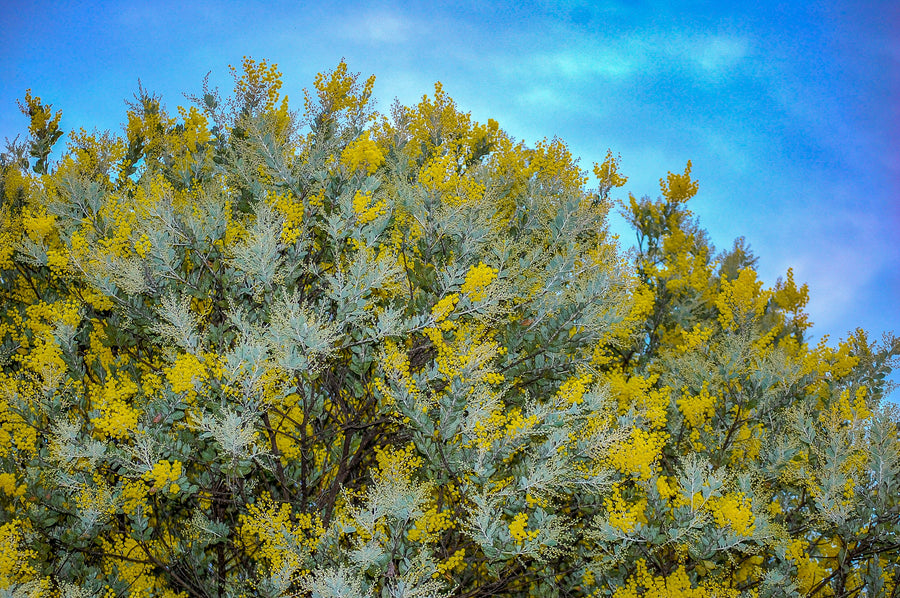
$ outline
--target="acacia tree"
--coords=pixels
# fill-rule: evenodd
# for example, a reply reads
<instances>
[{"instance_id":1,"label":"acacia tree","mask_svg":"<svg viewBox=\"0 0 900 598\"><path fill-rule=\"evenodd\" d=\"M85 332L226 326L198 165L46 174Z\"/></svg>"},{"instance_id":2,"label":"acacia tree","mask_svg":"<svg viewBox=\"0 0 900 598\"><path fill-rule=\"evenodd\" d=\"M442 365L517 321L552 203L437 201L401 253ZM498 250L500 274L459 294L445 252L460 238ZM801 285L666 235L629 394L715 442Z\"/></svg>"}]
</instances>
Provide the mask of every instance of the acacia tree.
<instances>
[{"instance_id":1,"label":"acacia tree","mask_svg":"<svg viewBox=\"0 0 900 598\"><path fill-rule=\"evenodd\" d=\"M205 86L193 105L170 115L159 98L139 89L122 135L74 132L56 164L49 162L61 116L28 92L22 107L30 122L28 142L9 147L0 164L0 469L0 589L12 595L49 596L468 596L569 595L874 596L897 595L900 455L897 413L881 403L897 340L873 346L860 331L834 348L805 342L807 292L791 276L765 291L753 270L755 259L743 243L718 256L684 204L698 191L688 168L663 180L660 201L631 199L621 207L639 235L636 251L624 254L606 227L611 191L625 183L613 154L593 169L601 186L587 192L585 174L559 139L526 147L493 122L477 124L436 85L434 95L381 116L369 106L375 78L362 81L343 64L317 77L300 113L291 112L276 65L245 59L228 99Z\"/></svg>"}]
</instances>

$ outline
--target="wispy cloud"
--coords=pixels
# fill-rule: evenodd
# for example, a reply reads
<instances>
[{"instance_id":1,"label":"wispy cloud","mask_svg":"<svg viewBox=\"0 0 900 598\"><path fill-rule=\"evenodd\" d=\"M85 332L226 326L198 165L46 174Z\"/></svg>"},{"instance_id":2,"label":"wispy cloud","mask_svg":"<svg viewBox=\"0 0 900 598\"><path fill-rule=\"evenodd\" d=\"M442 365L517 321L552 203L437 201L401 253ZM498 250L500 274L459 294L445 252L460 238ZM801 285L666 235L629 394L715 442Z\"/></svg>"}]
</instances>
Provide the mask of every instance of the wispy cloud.
<instances>
[{"instance_id":1,"label":"wispy cloud","mask_svg":"<svg viewBox=\"0 0 900 598\"><path fill-rule=\"evenodd\" d=\"M892 263L890 229L877 214L861 212L850 205L838 207L843 198L835 197L829 199L819 198L829 209L823 212L820 202L811 199L803 208L786 206L779 219L782 223L760 233L764 237L767 255L762 255L761 273L768 283L785 273L788 267L793 267L796 281L808 283L810 290L810 302L808 310L819 334L829 333L833 336L846 334L849 321L860 325L859 319L867 311L864 306L872 304L872 299L866 296L896 265Z\"/></svg>"},{"instance_id":2,"label":"wispy cloud","mask_svg":"<svg viewBox=\"0 0 900 598\"><path fill-rule=\"evenodd\" d=\"M400 13L385 9L378 9L359 12L355 8L353 16L348 16L340 30L341 37L355 41L378 45L393 44L400 44L408 41L422 30L422 26Z\"/></svg>"},{"instance_id":3,"label":"wispy cloud","mask_svg":"<svg viewBox=\"0 0 900 598\"><path fill-rule=\"evenodd\" d=\"M679 33L640 32L609 38L588 37L576 32L566 32L565 47L537 52L511 60L504 56L496 63L499 69L515 76L528 75L591 83L599 79L613 82L626 80L634 76L659 73L672 70L683 71L704 78L725 76L736 70L752 49L751 39L740 36L701 33L690 35Z\"/></svg>"},{"instance_id":4,"label":"wispy cloud","mask_svg":"<svg viewBox=\"0 0 900 598\"><path fill-rule=\"evenodd\" d=\"M564 94L558 89L548 86L529 86L527 90L521 93L517 96L517 100L522 104L545 109L555 109L564 107L569 105Z\"/></svg>"},{"instance_id":5,"label":"wispy cloud","mask_svg":"<svg viewBox=\"0 0 900 598\"><path fill-rule=\"evenodd\" d=\"M569 48L549 53L535 55L527 63L523 63L513 68L533 70L538 74L548 77L560 77L570 80L579 80L598 77L611 80L621 79L633 75L646 62L644 53L630 52L620 47L593 47L587 45L580 48Z\"/></svg>"},{"instance_id":6,"label":"wispy cloud","mask_svg":"<svg viewBox=\"0 0 900 598\"><path fill-rule=\"evenodd\" d=\"M819 333L831 331L835 334L843 334L848 331L835 328L853 320L853 315L858 313L864 290L880 272L882 264L872 260L865 246L855 247L842 244L819 249L824 249L830 258L826 261L822 261L821 252L805 252L801 255L794 255L792 265L796 279L810 285L810 302L807 308Z\"/></svg>"},{"instance_id":7,"label":"wispy cloud","mask_svg":"<svg viewBox=\"0 0 900 598\"><path fill-rule=\"evenodd\" d=\"M729 72L747 56L750 50L750 43L746 38L730 36L714 35L695 40L689 47L685 53L686 57L691 60L705 72L709 74L716 75Z\"/></svg>"}]
</instances>

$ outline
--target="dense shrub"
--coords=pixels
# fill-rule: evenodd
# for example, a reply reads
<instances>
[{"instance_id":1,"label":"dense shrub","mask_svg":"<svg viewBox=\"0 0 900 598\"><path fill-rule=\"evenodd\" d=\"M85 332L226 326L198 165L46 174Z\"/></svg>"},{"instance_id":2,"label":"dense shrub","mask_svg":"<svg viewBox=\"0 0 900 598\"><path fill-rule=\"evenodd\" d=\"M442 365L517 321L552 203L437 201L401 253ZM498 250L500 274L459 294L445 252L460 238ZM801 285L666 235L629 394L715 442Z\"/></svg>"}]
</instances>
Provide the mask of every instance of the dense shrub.
<instances>
[{"instance_id":1,"label":"dense shrub","mask_svg":"<svg viewBox=\"0 0 900 598\"><path fill-rule=\"evenodd\" d=\"M246 58L229 99L206 87L191 107L168 112L159 98L139 89L122 134L73 132L59 159L51 162L61 117L29 92L21 107L30 120L28 141L8 147L0 165L0 588L13 595L82 596L557 596L896 596L900 548L900 444L897 412L882 403L890 364L900 347L892 336L876 346L860 331L832 347L807 344L806 288L788 276L767 290L757 278L754 258L742 241L718 256L685 204L699 190L688 168L661 181L662 197L620 203L638 235L637 249L624 253L605 225L612 191L626 182L612 153L593 170L601 186L585 191L587 177L561 141L516 142L493 121L478 125L436 85L434 96L382 116L369 107L373 84L349 73L345 64L317 77L300 113L291 112L276 66Z\"/></svg>"}]
</instances>

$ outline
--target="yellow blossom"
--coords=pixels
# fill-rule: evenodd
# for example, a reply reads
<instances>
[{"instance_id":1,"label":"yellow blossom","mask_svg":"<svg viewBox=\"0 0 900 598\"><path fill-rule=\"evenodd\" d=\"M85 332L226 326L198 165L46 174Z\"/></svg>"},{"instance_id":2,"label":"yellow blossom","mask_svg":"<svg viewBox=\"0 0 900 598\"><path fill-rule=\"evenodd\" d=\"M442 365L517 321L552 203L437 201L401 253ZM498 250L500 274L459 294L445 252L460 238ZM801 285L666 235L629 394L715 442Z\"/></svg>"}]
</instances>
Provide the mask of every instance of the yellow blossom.
<instances>
[{"instance_id":1,"label":"yellow blossom","mask_svg":"<svg viewBox=\"0 0 900 598\"><path fill-rule=\"evenodd\" d=\"M383 198L373 203L371 192L357 191L352 202L353 208L358 220L362 224L367 224L375 220L387 211L386 203Z\"/></svg>"},{"instance_id":2,"label":"yellow blossom","mask_svg":"<svg viewBox=\"0 0 900 598\"><path fill-rule=\"evenodd\" d=\"M540 530L526 530L529 517L527 513L521 512L516 514L509 526L509 532L511 537L521 545L528 541L534 540L537 536Z\"/></svg>"},{"instance_id":3,"label":"yellow blossom","mask_svg":"<svg viewBox=\"0 0 900 598\"><path fill-rule=\"evenodd\" d=\"M151 483L153 491L160 490L170 484L170 492L174 493L178 491L178 485L173 483L182 476L182 463L178 460L170 462L166 460L161 460L155 464L151 470L146 472L143 477ZM171 486L175 486L175 490L171 490Z\"/></svg>"},{"instance_id":4,"label":"yellow blossom","mask_svg":"<svg viewBox=\"0 0 900 598\"><path fill-rule=\"evenodd\" d=\"M480 261L479 264L471 267L466 276L465 281L460 289L463 293L468 294L473 301L481 301L486 295L485 290L498 275L499 270L486 265Z\"/></svg>"},{"instance_id":5,"label":"yellow blossom","mask_svg":"<svg viewBox=\"0 0 900 598\"><path fill-rule=\"evenodd\" d=\"M561 401L563 405L576 404L581 404L583 401L583 397L589 386L593 380L593 375L589 373L584 373L567 380L561 384L556 396Z\"/></svg>"},{"instance_id":6,"label":"yellow blossom","mask_svg":"<svg viewBox=\"0 0 900 598\"><path fill-rule=\"evenodd\" d=\"M32 562L37 558L37 553L33 550L24 547L25 540L24 533L28 526L27 522L16 519L0 526L0 589L8 589L12 584L27 582L37 574Z\"/></svg>"},{"instance_id":7,"label":"yellow blossom","mask_svg":"<svg viewBox=\"0 0 900 598\"><path fill-rule=\"evenodd\" d=\"M432 309L431 312L433 318L435 322L442 322L454 309L459 300L459 296L455 293L451 293L438 301Z\"/></svg>"},{"instance_id":8,"label":"yellow blossom","mask_svg":"<svg viewBox=\"0 0 900 598\"><path fill-rule=\"evenodd\" d=\"M384 162L384 156L381 150L375 142L371 140L369 132L365 131L345 148L341 156L341 162L347 166L351 171L361 170L370 175L375 173L380 165Z\"/></svg>"},{"instance_id":9,"label":"yellow blossom","mask_svg":"<svg viewBox=\"0 0 900 598\"><path fill-rule=\"evenodd\" d=\"M748 537L752 535L755 529L755 518L752 512L750 500L742 493L736 493L712 498L707 505L719 527L730 527L733 532L738 535Z\"/></svg>"}]
</instances>

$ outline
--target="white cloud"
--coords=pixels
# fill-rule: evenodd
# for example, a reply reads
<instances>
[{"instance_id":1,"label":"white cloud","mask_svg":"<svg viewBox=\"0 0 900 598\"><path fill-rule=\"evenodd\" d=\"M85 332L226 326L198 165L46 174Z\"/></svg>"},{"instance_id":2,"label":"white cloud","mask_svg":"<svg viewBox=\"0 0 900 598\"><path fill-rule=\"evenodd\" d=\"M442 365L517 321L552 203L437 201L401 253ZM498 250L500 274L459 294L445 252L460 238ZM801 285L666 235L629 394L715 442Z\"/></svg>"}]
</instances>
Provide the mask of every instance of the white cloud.
<instances>
[{"instance_id":1,"label":"white cloud","mask_svg":"<svg viewBox=\"0 0 900 598\"><path fill-rule=\"evenodd\" d=\"M531 107L535 107L543 109L557 109L568 105L566 99L558 90L548 86L542 86L538 85L529 87L522 93L517 96L518 103Z\"/></svg>"},{"instance_id":2,"label":"white cloud","mask_svg":"<svg viewBox=\"0 0 900 598\"><path fill-rule=\"evenodd\" d=\"M569 49L557 52L535 56L532 64L539 73L552 77L561 76L566 79L577 80L597 76L607 79L619 79L633 75L645 61L645 57L639 54L612 47L613 48L587 48L573 51Z\"/></svg>"},{"instance_id":3,"label":"white cloud","mask_svg":"<svg viewBox=\"0 0 900 598\"><path fill-rule=\"evenodd\" d=\"M348 17L340 31L341 36L345 38L372 44L397 44L405 42L420 28L417 24L399 14L384 9L380 9L362 13L357 16Z\"/></svg>"},{"instance_id":4,"label":"white cloud","mask_svg":"<svg viewBox=\"0 0 900 598\"><path fill-rule=\"evenodd\" d=\"M737 68L750 52L751 44L747 38L727 35L638 32L613 38L596 39L571 31L560 37L566 40L565 47L518 57L514 61L504 57L496 63L499 70L516 77L535 76L579 82L592 82L598 79L614 82L623 81L639 75L681 69L686 65L690 73L705 78L726 76Z\"/></svg>"},{"instance_id":5,"label":"white cloud","mask_svg":"<svg viewBox=\"0 0 900 598\"><path fill-rule=\"evenodd\" d=\"M828 215L812 215L819 210L812 204L802 210L789 211L784 217L791 222L804 222L804 227L792 229L789 243L768 241L767 255L762 255L761 274L772 285L776 276L783 276L789 266L793 268L795 281L809 284L810 302L807 309L815 325L813 333L830 333L833 337L845 335L851 327L859 324L860 315L875 306L876 301L867 296L867 288L890 267L889 243L886 239L884 223L874 216L851 209L838 210L832 206ZM766 262L775 264L775 270L765 267Z\"/></svg>"},{"instance_id":6,"label":"white cloud","mask_svg":"<svg viewBox=\"0 0 900 598\"><path fill-rule=\"evenodd\" d=\"M694 41L688 54L702 70L710 74L717 75L731 70L748 54L750 46L748 39L730 36L713 36L699 39Z\"/></svg>"}]
</instances>

